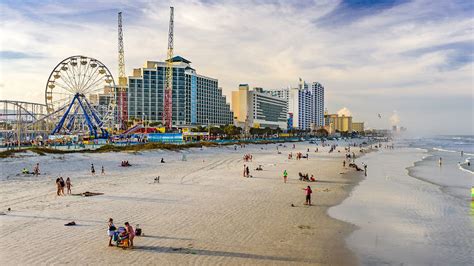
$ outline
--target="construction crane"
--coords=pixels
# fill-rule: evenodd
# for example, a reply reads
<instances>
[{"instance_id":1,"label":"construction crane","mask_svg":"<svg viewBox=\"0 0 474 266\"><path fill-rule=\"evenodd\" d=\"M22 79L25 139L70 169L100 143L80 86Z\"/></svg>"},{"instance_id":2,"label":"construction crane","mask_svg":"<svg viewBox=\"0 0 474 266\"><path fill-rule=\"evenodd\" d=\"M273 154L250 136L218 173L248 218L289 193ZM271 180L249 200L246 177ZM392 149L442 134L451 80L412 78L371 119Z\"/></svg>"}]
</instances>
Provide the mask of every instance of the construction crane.
<instances>
[{"instance_id":1,"label":"construction crane","mask_svg":"<svg viewBox=\"0 0 474 266\"><path fill-rule=\"evenodd\" d=\"M164 98L164 102L163 123L167 130L172 130L172 104L173 70L173 64L172 60L173 54L173 39L174 17L174 8L170 6L170 20L169 24L168 45L166 67L166 82Z\"/></svg>"},{"instance_id":2,"label":"construction crane","mask_svg":"<svg viewBox=\"0 0 474 266\"><path fill-rule=\"evenodd\" d=\"M122 12L118 12L118 61L119 83L117 91L118 116L119 125L121 129L127 129L128 110L127 101L127 79L125 73L124 47L123 41L122 22Z\"/></svg>"}]
</instances>

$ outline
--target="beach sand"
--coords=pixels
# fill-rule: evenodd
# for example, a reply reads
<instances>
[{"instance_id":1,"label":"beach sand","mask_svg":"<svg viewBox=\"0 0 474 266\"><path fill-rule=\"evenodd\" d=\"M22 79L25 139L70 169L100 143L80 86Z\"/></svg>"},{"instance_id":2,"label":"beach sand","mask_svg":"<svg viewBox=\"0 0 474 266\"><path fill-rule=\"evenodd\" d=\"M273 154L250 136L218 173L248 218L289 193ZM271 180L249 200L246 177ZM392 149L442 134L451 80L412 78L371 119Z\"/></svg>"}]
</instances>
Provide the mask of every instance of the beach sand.
<instances>
[{"instance_id":1,"label":"beach sand","mask_svg":"<svg viewBox=\"0 0 474 266\"><path fill-rule=\"evenodd\" d=\"M326 212L329 207L339 204L362 178L364 173L341 167L345 152L328 154L327 149L319 146L319 152L315 153L316 144L297 143L294 150L291 143L279 148L282 153L277 155L276 144L252 145L234 150L233 146L217 148L191 149L179 152L167 151L150 151L137 153L71 154L66 155L28 156L21 158L10 158L0 161L2 171L0 211L4 211L7 215L0 215L1 234L0 265L61 264L240 264L315 264L350 265L357 264L356 256L345 246L345 239L355 228L351 225L329 217ZM115 247L108 247L107 222L110 216L118 227L127 221L133 226L139 224L145 236L135 237L135 248L125 250ZM72 178L72 193L79 193L87 191L105 193L94 197L67 196L56 197L55 180L59 175ZM24 166L32 167L35 162L40 162L42 175L38 177L16 177ZM310 147L309 160L287 160L288 152L306 154L306 147ZM304 189L309 184L313 189L313 206L304 206ZM318 182L310 183L298 181L298 172L314 174ZM252 178L242 177L244 163L250 166ZM253 154L253 162L245 163L241 157L246 153ZM283 184L282 172L286 169L289 174L289 183ZM121 160L129 160L133 167L119 167ZM90 175L90 163L94 163L97 173L94 177ZM106 175L100 175L101 165L105 165ZM153 183L155 176L160 176L160 184ZM70 221L75 221L76 226L63 226ZM260 164L264 171L253 170ZM158 163L162 157L167 163ZM182 161L182 155L186 154L186 161Z\"/></svg>"}]
</instances>

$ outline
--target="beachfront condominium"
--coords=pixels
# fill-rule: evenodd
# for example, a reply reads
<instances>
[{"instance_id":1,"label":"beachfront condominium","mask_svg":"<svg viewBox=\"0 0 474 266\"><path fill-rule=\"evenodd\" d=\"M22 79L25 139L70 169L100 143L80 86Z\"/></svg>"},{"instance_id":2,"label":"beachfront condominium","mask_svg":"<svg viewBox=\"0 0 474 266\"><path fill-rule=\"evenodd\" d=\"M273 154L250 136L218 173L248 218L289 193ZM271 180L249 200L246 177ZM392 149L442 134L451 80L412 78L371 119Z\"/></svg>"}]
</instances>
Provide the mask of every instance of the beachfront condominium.
<instances>
[{"instance_id":1,"label":"beachfront condominium","mask_svg":"<svg viewBox=\"0 0 474 266\"><path fill-rule=\"evenodd\" d=\"M173 126L178 127L197 125L227 125L233 123L233 115L230 109L230 105L226 101L226 97L222 94L222 90L218 85L218 80L216 79L197 74L196 70L190 66L191 62L179 56L172 57L173 67L172 112L172 122ZM162 122L163 118L163 112L166 66L166 62L147 61L143 68L134 69L133 76L128 77L128 120L138 119L153 122Z\"/></svg>"},{"instance_id":2,"label":"beachfront condominium","mask_svg":"<svg viewBox=\"0 0 474 266\"><path fill-rule=\"evenodd\" d=\"M331 135L337 132L341 132L352 133L353 129L352 116L348 116L335 114L328 114L327 111L324 116L325 120L326 129Z\"/></svg>"},{"instance_id":3,"label":"beachfront condominium","mask_svg":"<svg viewBox=\"0 0 474 266\"><path fill-rule=\"evenodd\" d=\"M324 87L318 82L307 83L301 79L297 88L287 88L269 91L269 94L279 97L288 101L288 125L289 129L294 128L294 129L305 130L313 128L319 128L324 126Z\"/></svg>"},{"instance_id":4,"label":"beachfront condominium","mask_svg":"<svg viewBox=\"0 0 474 266\"><path fill-rule=\"evenodd\" d=\"M254 88L251 91L248 84L240 84L238 90L232 92L232 105L234 116L234 121L237 126L240 126L248 130L250 127L263 128L267 127L274 128L279 128L283 130L287 130L287 116L288 110L287 105L287 101L279 97L273 96L261 88Z\"/></svg>"}]
</instances>

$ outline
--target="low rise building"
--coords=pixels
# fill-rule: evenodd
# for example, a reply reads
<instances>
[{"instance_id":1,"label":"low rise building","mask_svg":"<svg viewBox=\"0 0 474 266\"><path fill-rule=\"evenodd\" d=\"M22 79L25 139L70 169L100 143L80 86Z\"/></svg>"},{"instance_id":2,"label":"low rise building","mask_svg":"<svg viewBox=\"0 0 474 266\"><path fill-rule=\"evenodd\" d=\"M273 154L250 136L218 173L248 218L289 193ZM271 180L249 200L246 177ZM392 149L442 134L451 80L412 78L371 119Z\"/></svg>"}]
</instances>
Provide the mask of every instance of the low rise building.
<instances>
[{"instance_id":1,"label":"low rise building","mask_svg":"<svg viewBox=\"0 0 474 266\"><path fill-rule=\"evenodd\" d=\"M360 133L364 132L364 122L352 122L352 131Z\"/></svg>"}]
</instances>

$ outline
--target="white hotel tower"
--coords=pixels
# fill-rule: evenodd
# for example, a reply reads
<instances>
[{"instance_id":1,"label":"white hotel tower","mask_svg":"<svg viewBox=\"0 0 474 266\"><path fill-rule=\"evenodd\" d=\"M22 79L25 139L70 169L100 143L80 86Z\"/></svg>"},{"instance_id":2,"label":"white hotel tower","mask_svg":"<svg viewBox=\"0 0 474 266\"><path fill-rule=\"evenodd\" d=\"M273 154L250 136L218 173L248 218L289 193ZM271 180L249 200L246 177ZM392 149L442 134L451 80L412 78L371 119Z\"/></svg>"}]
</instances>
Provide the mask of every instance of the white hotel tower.
<instances>
[{"instance_id":1,"label":"white hotel tower","mask_svg":"<svg viewBox=\"0 0 474 266\"><path fill-rule=\"evenodd\" d=\"M313 82L309 84L301 79L297 88L288 88L270 91L271 95L280 97L288 101L288 129L293 128L303 130L320 127L324 126L324 88L319 82Z\"/></svg>"}]
</instances>

